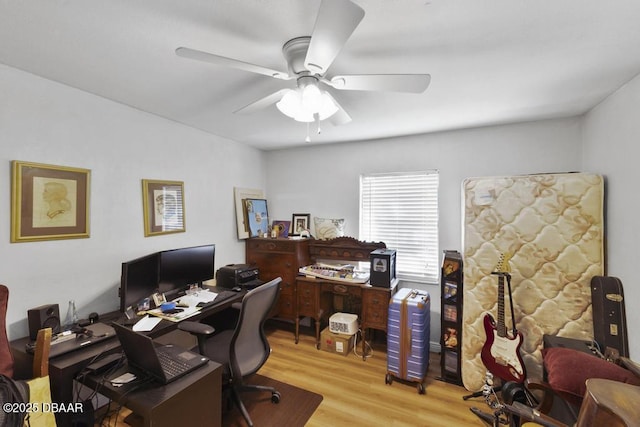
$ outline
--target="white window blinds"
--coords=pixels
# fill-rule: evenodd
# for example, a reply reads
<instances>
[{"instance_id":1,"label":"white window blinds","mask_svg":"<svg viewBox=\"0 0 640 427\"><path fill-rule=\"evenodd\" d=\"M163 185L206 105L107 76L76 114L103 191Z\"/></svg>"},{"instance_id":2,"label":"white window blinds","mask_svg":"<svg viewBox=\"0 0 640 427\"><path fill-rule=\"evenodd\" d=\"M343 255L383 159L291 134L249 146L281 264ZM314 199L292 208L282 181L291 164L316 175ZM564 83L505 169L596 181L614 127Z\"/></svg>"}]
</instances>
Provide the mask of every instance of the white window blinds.
<instances>
[{"instance_id":1,"label":"white window blinds","mask_svg":"<svg viewBox=\"0 0 640 427\"><path fill-rule=\"evenodd\" d=\"M421 172L360 175L360 239L368 241L383 241L389 249L397 250L396 263L397 278L428 283L438 283L439 275L438 223L438 190L439 176L437 171L425 171Z\"/></svg>"}]
</instances>

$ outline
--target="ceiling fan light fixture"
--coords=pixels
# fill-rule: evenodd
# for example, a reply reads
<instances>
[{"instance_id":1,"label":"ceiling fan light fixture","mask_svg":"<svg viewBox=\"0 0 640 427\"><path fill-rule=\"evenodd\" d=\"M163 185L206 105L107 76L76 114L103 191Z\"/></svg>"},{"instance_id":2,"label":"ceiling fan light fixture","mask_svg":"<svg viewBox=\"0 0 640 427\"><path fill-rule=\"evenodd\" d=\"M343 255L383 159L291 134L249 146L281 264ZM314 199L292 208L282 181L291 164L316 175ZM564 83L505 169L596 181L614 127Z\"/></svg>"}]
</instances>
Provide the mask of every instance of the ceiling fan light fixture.
<instances>
[{"instance_id":1,"label":"ceiling fan light fixture","mask_svg":"<svg viewBox=\"0 0 640 427\"><path fill-rule=\"evenodd\" d=\"M331 96L325 91L323 91L321 96L321 100L320 107L318 112L321 120L327 119L336 113L339 109Z\"/></svg>"},{"instance_id":2,"label":"ceiling fan light fixture","mask_svg":"<svg viewBox=\"0 0 640 427\"><path fill-rule=\"evenodd\" d=\"M326 91L322 91L315 85L308 85L301 89L291 90L284 94L280 101L275 104L278 110L287 116L301 122L314 122L317 114L320 121L330 117L338 111L338 107Z\"/></svg>"},{"instance_id":3,"label":"ceiling fan light fixture","mask_svg":"<svg viewBox=\"0 0 640 427\"><path fill-rule=\"evenodd\" d=\"M301 103L301 98L300 94L297 90L289 89L276 104L276 106L280 112L287 116L295 119Z\"/></svg>"}]
</instances>

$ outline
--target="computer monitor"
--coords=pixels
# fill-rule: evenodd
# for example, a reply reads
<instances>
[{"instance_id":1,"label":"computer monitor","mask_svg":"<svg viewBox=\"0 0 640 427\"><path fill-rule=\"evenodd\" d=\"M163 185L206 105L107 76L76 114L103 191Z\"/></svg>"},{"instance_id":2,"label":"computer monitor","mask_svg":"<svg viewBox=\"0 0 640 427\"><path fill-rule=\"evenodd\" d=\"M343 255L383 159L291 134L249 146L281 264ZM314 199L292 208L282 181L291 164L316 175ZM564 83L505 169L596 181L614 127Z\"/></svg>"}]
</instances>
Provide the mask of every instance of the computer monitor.
<instances>
[{"instance_id":1,"label":"computer monitor","mask_svg":"<svg viewBox=\"0 0 640 427\"><path fill-rule=\"evenodd\" d=\"M204 281L214 278L215 244L190 247L163 251L159 253L159 291L170 295L178 292L182 289L191 284L200 284Z\"/></svg>"},{"instance_id":2,"label":"computer monitor","mask_svg":"<svg viewBox=\"0 0 640 427\"><path fill-rule=\"evenodd\" d=\"M158 253L154 253L126 262L122 262L122 269L120 291L120 311L125 312L127 308L133 305L137 305L141 300L150 296L158 290L158 263L159 257Z\"/></svg>"}]
</instances>

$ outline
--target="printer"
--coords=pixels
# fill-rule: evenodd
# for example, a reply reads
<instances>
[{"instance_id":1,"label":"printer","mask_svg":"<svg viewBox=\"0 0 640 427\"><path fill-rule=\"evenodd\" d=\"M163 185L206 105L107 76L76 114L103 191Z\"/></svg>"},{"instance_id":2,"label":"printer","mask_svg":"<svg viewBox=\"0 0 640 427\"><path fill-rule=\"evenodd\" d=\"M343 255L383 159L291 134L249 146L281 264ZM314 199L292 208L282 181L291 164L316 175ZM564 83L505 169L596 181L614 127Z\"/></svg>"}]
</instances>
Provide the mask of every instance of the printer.
<instances>
[{"instance_id":1,"label":"printer","mask_svg":"<svg viewBox=\"0 0 640 427\"><path fill-rule=\"evenodd\" d=\"M257 267L246 264L229 264L218 269L216 276L216 285L221 287L230 289L236 287L240 287L246 289L252 289L264 283L265 282L258 278L259 274L259 270Z\"/></svg>"}]
</instances>

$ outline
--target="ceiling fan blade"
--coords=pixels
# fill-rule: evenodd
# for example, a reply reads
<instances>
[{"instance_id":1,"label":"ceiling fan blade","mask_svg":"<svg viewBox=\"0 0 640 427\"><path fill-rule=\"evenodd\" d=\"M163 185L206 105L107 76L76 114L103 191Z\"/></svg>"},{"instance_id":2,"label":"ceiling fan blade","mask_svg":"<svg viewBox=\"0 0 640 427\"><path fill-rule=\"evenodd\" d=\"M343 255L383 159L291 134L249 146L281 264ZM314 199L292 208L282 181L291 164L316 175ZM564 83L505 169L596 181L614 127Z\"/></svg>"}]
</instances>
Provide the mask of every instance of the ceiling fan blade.
<instances>
[{"instance_id":1,"label":"ceiling fan blade","mask_svg":"<svg viewBox=\"0 0 640 427\"><path fill-rule=\"evenodd\" d=\"M327 94L335 104L338 108L338 111L328 118L331 123L336 126L345 124L351 122L352 120L351 116L346 112L330 93L326 92Z\"/></svg>"},{"instance_id":2,"label":"ceiling fan blade","mask_svg":"<svg viewBox=\"0 0 640 427\"><path fill-rule=\"evenodd\" d=\"M418 93L424 92L427 88L430 82L431 78L429 74L380 74L378 75L343 75L333 76L329 83L333 87L340 90L388 91Z\"/></svg>"},{"instance_id":3,"label":"ceiling fan blade","mask_svg":"<svg viewBox=\"0 0 640 427\"><path fill-rule=\"evenodd\" d=\"M185 58L208 62L216 65L225 66L267 76L283 80L290 80L291 78L288 73L271 69L242 61L213 54L185 47L178 47L175 51L177 55Z\"/></svg>"},{"instance_id":4,"label":"ceiling fan blade","mask_svg":"<svg viewBox=\"0 0 640 427\"><path fill-rule=\"evenodd\" d=\"M365 12L361 7L347 0L323 0L318 13L305 60L305 67L313 73L324 74L349 38L364 16Z\"/></svg>"},{"instance_id":5,"label":"ceiling fan blade","mask_svg":"<svg viewBox=\"0 0 640 427\"><path fill-rule=\"evenodd\" d=\"M242 114L250 114L265 108L277 102L281 99L283 95L291 89L281 89L281 90L266 96L235 111L233 113Z\"/></svg>"}]
</instances>

